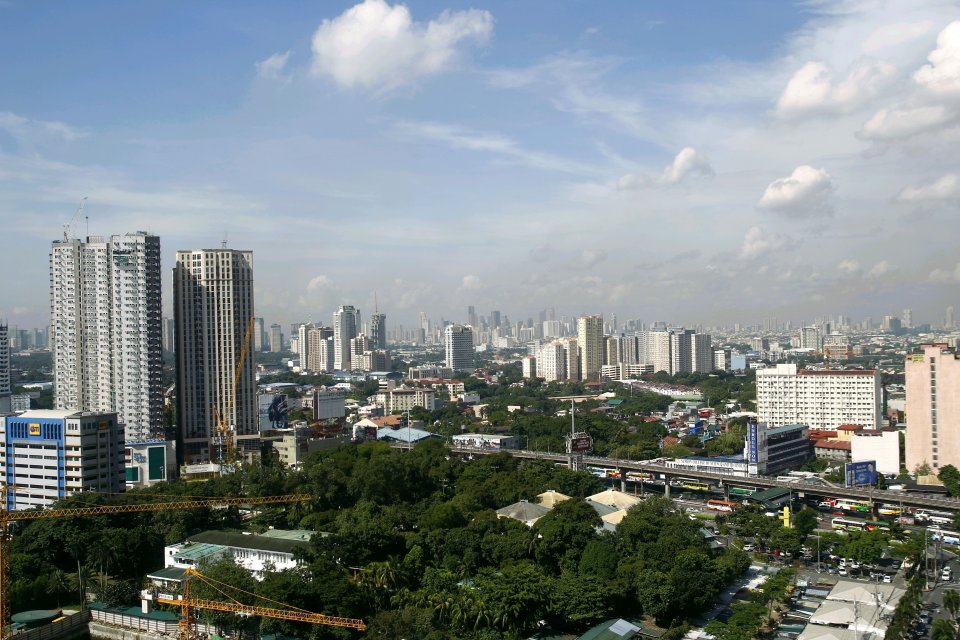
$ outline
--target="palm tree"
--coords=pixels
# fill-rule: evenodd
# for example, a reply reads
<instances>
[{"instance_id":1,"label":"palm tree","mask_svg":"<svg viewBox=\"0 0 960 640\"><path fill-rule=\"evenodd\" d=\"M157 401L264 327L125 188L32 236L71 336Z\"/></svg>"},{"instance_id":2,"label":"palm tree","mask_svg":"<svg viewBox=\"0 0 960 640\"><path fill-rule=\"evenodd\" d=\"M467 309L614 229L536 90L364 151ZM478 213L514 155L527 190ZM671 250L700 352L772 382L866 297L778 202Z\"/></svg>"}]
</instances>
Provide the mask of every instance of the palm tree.
<instances>
[{"instance_id":1,"label":"palm tree","mask_svg":"<svg viewBox=\"0 0 960 640\"><path fill-rule=\"evenodd\" d=\"M91 570L86 566L80 566L78 562L78 569L77 573L71 575L71 590L76 589L79 594L81 606L81 610L85 609L86 601L86 589L91 577Z\"/></svg>"},{"instance_id":2,"label":"palm tree","mask_svg":"<svg viewBox=\"0 0 960 640\"><path fill-rule=\"evenodd\" d=\"M934 621L931 632L931 640L955 640L957 636L956 623L946 619L938 619Z\"/></svg>"},{"instance_id":3,"label":"palm tree","mask_svg":"<svg viewBox=\"0 0 960 640\"><path fill-rule=\"evenodd\" d=\"M945 590L943 594L943 600L942 602L945 609L950 612L955 621L958 621L958 616L960 616L960 592L952 590Z\"/></svg>"},{"instance_id":4,"label":"palm tree","mask_svg":"<svg viewBox=\"0 0 960 640\"><path fill-rule=\"evenodd\" d=\"M61 604L61 598L62 594L70 590L70 580L67 574L62 569L55 569L49 576L46 590L48 594L55 595L57 602L58 609Z\"/></svg>"}]
</instances>

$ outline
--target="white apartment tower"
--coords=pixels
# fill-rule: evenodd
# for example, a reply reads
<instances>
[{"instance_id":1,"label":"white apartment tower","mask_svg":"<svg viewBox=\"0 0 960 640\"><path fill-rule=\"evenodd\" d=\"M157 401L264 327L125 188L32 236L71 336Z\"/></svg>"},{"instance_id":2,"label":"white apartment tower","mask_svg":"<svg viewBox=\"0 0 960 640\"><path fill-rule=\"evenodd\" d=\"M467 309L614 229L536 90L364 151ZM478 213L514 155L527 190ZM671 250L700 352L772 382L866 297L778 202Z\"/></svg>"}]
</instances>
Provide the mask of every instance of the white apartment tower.
<instances>
[{"instance_id":1,"label":"white apartment tower","mask_svg":"<svg viewBox=\"0 0 960 640\"><path fill-rule=\"evenodd\" d=\"M473 341L473 327L461 325L450 325L445 328L445 343L446 365L454 371L463 371L472 372L475 368L475 355Z\"/></svg>"},{"instance_id":2,"label":"white apartment tower","mask_svg":"<svg viewBox=\"0 0 960 640\"><path fill-rule=\"evenodd\" d=\"M806 424L812 429L834 430L843 425L860 425L867 429L878 429L881 425L882 398L879 372L875 370L798 370L796 364L780 364L773 367L758 370L756 379L758 421L772 427L794 424Z\"/></svg>"},{"instance_id":3,"label":"white apartment tower","mask_svg":"<svg viewBox=\"0 0 960 640\"><path fill-rule=\"evenodd\" d=\"M247 333L254 315L252 252L224 248L177 251L174 273L174 304L176 328L177 412L183 446L180 451L186 463L218 462L225 453L225 443L219 438L217 417L221 416L231 431L236 455L245 456L259 450L259 411L256 398L255 369L252 332ZM247 335L249 342L234 392L234 380Z\"/></svg>"},{"instance_id":4,"label":"white apartment tower","mask_svg":"<svg viewBox=\"0 0 960 640\"><path fill-rule=\"evenodd\" d=\"M52 243L50 258L52 345L55 382L55 405L58 410L108 413L117 413L119 423L125 426L127 440L141 440L163 435L161 280L159 237L142 232L109 237L88 237L86 241L66 239Z\"/></svg>"},{"instance_id":5,"label":"white apartment tower","mask_svg":"<svg viewBox=\"0 0 960 640\"><path fill-rule=\"evenodd\" d=\"M580 351L580 375L582 380L598 380L600 369L603 363L604 347L603 322L602 315L585 316L577 318L577 341Z\"/></svg>"},{"instance_id":6,"label":"white apartment tower","mask_svg":"<svg viewBox=\"0 0 960 640\"><path fill-rule=\"evenodd\" d=\"M360 315L358 310L351 305L343 305L334 314L334 366L336 370L348 371L352 370L350 341L357 336L360 324Z\"/></svg>"}]
</instances>

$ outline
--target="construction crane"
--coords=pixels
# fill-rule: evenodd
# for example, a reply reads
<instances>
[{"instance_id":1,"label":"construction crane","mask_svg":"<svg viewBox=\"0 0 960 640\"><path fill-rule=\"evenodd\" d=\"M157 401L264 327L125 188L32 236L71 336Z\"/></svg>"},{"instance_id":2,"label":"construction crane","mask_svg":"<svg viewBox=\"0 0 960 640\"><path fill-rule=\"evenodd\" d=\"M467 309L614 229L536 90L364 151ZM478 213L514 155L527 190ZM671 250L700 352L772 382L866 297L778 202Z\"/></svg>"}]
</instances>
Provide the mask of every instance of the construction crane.
<instances>
[{"instance_id":1,"label":"construction crane","mask_svg":"<svg viewBox=\"0 0 960 640\"><path fill-rule=\"evenodd\" d=\"M175 598L157 597L155 602L179 607L181 611L179 622L179 640L190 640L190 630L194 623L193 609L202 609L235 613L241 616L258 616L312 623L364 631L367 627L362 620L314 613L250 593L233 585L229 585L205 576L191 567L184 570L182 596ZM192 579L198 579L231 600L232 602L205 599L192 597L190 593ZM240 603L225 591L224 587L288 608L280 609Z\"/></svg>"},{"instance_id":2,"label":"construction crane","mask_svg":"<svg viewBox=\"0 0 960 640\"><path fill-rule=\"evenodd\" d=\"M236 366L231 392L227 400L224 413L220 413L218 407L214 404L214 412L218 437L221 448L220 462L221 468L224 462L233 462L235 428L232 429L228 422L233 412L237 390L255 323L255 318L251 315L245 334L240 354ZM224 447L226 450L224 456Z\"/></svg>"},{"instance_id":3,"label":"construction crane","mask_svg":"<svg viewBox=\"0 0 960 640\"><path fill-rule=\"evenodd\" d=\"M187 499L163 502L132 504L108 504L74 508L14 511L6 511L6 505L0 508L0 638L5 634L10 624L11 608L10 598L11 584L11 539L9 528L10 522L67 517L178 510L237 505L256 505L307 502L312 500L312 496L305 494L291 494L287 495L260 497L231 497ZM11 487L2 487L2 495L6 496Z\"/></svg>"},{"instance_id":4,"label":"construction crane","mask_svg":"<svg viewBox=\"0 0 960 640\"><path fill-rule=\"evenodd\" d=\"M73 238L75 234L74 228L80 216L83 211L87 196L81 198L80 204L71 221L64 225L64 240L65 242Z\"/></svg>"}]
</instances>

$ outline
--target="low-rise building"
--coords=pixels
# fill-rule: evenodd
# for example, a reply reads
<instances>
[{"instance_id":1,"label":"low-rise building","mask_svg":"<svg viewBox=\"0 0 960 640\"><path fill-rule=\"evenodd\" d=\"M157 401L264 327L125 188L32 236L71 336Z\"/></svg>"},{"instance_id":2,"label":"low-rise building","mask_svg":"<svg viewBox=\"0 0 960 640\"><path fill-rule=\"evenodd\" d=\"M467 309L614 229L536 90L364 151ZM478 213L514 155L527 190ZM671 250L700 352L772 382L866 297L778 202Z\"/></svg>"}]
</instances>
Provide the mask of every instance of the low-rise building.
<instances>
[{"instance_id":1,"label":"low-rise building","mask_svg":"<svg viewBox=\"0 0 960 640\"><path fill-rule=\"evenodd\" d=\"M432 411L437 409L434 389L401 387L392 389L380 391L376 394L376 404L383 406L386 413L399 413L419 407Z\"/></svg>"},{"instance_id":2,"label":"low-rise building","mask_svg":"<svg viewBox=\"0 0 960 640\"><path fill-rule=\"evenodd\" d=\"M345 417L345 390L338 388L327 388L319 387L314 389L312 394L313 410L314 420L325 420Z\"/></svg>"},{"instance_id":3,"label":"low-rise building","mask_svg":"<svg viewBox=\"0 0 960 640\"><path fill-rule=\"evenodd\" d=\"M270 567L278 571L295 568L297 564L295 549L307 547L314 532L302 530L270 530L262 534L255 534L219 531L205 531L188 537L184 542L166 546L164 550L164 568L176 567L182 569L190 567L196 568L202 561L212 561L222 557L229 557L241 566L250 571L256 580L262 580L266 569Z\"/></svg>"},{"instance_id":4,"label":"low-rise building","mask_svg":"<svg viewBox=\"0 0 960 640\"><path fill-rule=\"evenodd\" d=\"M129 442L125 443L125 479L127 487L140 486L147 486L161 482L175 479L177 475L176 446L175 441L155 440Z\"/></svg>"}]
</instances>

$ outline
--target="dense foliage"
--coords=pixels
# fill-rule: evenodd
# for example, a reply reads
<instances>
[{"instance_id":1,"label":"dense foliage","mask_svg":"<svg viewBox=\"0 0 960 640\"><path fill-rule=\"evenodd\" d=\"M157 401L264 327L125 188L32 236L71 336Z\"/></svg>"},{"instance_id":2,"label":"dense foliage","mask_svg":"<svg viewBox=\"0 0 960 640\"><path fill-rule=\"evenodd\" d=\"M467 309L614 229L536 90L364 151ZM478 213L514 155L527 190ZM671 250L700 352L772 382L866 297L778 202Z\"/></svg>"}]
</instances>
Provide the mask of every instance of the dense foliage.
<instances>
[{"instance_id":1,"label":"dense foliage","mask_svg":"<svg viewBox=\"0 0 960 640\"><path fill-rule=\"evenodd\" d=\"M522 461L502 453L467 462L451 458L441 442L426 442L405 453L376 442L310 455L299 470L257 465L206 483L170 483L158 489L137 490L118 499L133 502L155 500L158 493L192 495L267 495L305 491L315 497L312 503L263 508L244 526L298 528L321 531L301 553L302 565L293 571L272 571L259 583L228 561L202 568L207 575L265 597L317 612L363 618L369 623L368 637L447 638L521 637L546 621L556 628L578 632L612 615L648 615L663 625L678 625L710 604L722 588L745 570L749 560L740 550L712 551L696 523L663 498L651 498L630 510L614 532L602 530L598 514L583 498L603 489L599 480L590 474L573 472L545 461ZM125 580L140 580L147 571L162 566L162 546L204 529L240 529L242 511L228 508L40 520L20 526L14 538L14 610L76 600L76 570L91 589L117 600L126 590L107 586ZM497 518L494 509L535 496L550 488L571 496L530 528L517 521ZM351 631L263 619L261 629L317 638L350 637ZM77 496L58 505L65 508L102 500L93 496ZM235 616L211 615L207 619L223 627L240 624Z\"/></svg>"}]
</instances>

